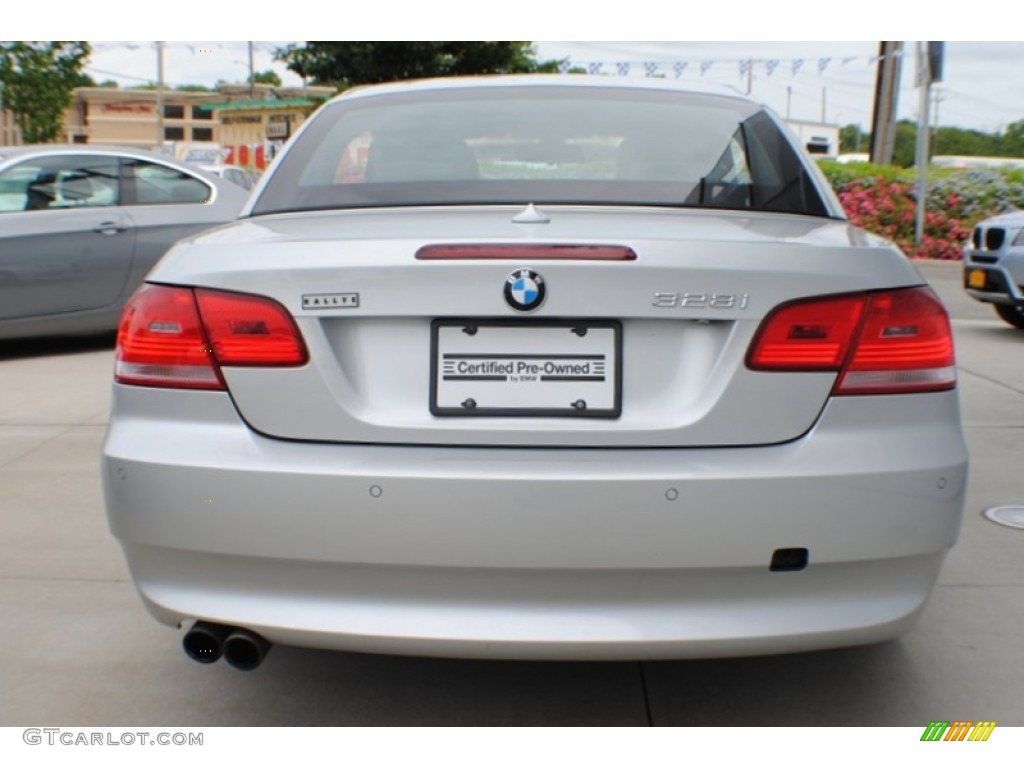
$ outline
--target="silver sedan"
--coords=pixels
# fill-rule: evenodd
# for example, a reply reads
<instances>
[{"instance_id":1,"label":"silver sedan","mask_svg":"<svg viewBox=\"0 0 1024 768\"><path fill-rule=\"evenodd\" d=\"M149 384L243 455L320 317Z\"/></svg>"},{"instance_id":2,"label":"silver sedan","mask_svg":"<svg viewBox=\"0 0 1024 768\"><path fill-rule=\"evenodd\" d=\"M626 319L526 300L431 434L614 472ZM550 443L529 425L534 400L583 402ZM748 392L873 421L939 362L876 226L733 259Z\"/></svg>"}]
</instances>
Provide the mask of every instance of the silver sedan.
<instances>
[{"instance_id":1,"label":"silver sedan","mask_svg":"<svg viewBox=\"0 0 1024 768\"><path fill-rule=\"evenodd\" d=\"M214 176L141 150L75 145L0 146L0 338L113 330L117 325L122 305L161 256L176 240L237 218L247 192Z\"/></svg>"},{"instance_id":2,"label":"silver sedan","mask_svg":"<svg viewBox=\"0 0 1024 768\"><path fill-rule=\"evenodd\" d=\"M895 246L851 226L815 165L775 115L734 93L689 91L669 82L568 76L450 79L355 89L321 108L290 143L235 224L176 245L126 306L118 337L113 405L101 463L108 515L145 606L161 623L183 628L184 649L196 660L253 669L274 643L360 651L478 657L569 659L681 658L790 652L884 641L907 631L923 609L960 527L967 475L948 313Z\"/></svg>"}]
</instances>

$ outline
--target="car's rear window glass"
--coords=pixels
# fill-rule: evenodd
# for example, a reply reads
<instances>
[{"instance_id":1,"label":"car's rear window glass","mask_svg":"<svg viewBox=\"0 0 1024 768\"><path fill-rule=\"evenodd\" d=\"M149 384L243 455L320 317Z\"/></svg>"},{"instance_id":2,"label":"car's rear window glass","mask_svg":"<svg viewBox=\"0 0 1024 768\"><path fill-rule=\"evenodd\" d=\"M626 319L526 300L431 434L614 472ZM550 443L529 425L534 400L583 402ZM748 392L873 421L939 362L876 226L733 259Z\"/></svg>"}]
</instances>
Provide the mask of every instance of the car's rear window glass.
<instances>
[{"instance_id":1,"label":"car's rear window glass","mask_svg":"<svg viewBox=\"0 0 1024 768\"><path fill-rule=\"evenodd\" d=\"M336 102L324 108L292 146L254 206L254 214L313 209L412 205L563 203L730 208L827 215L827 209L797 153L770 116L747 102L725 97L628 88L494 87L393 93Z\"/></svg>"}]
</instances>

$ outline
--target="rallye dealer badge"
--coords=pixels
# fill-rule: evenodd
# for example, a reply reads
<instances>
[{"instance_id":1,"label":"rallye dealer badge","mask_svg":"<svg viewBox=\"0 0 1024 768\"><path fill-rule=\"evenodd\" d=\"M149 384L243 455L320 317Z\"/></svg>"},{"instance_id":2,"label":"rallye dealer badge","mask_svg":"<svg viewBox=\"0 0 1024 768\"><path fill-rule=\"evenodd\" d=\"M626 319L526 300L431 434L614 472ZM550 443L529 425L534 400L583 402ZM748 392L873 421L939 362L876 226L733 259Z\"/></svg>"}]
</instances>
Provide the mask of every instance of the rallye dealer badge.
<instances>
[{"instance_id":1,"label":"rallye dealer badge","mask_svg":"<svg viewBox=\"0 0 1024 768\"><path fill-rule=\"evenodd\" d=\"M341 309L358 308L360 305L360 298L359 293L331 293L327 294L306 294L302 295L302 305L303 309L311 310L325 309Z\"/></svg>"}]
</instances>

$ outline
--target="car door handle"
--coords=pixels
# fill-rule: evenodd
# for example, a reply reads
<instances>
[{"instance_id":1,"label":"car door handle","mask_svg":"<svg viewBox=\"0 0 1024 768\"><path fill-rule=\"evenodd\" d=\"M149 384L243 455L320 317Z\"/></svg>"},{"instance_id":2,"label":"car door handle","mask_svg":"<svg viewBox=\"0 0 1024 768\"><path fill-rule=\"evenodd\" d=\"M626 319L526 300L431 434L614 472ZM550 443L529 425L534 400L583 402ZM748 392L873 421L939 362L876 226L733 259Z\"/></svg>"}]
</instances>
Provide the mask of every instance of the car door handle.
<instances>
[{"instance_id":1,"label":"car door handle","mask_svg":"<svg viewBox=\"0 0 1024 768\"><path fill-rule=\"evenodd\" d=\"M115 222L104 222L93 229L94 232L105 235L110 236L117 234L125 230L127 227L120 226Z\"/></svg>"}]
</instances>

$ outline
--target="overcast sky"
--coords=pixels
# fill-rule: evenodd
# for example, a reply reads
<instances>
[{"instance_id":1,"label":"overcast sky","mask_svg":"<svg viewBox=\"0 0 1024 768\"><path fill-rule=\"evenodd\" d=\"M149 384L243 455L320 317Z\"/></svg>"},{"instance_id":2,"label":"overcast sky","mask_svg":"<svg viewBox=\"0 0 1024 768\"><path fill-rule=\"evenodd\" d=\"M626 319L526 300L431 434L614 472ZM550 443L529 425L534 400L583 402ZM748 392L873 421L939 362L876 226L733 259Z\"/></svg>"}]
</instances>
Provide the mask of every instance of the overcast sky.
<instances>
[{"instance_id":1,"label":"overcast sky","mask_svg":"<svg viewBox=\"0 0 1024 768\"><path fill-rule=\"evenodd\" d=\"M656 66L658 74L685 82L720 84L746 92L749 77L741 72L752 60L751 95L792 119L818 121L824 115L826 122L870 126L878 42L863 42L539 42L537 47L540 58L568 59L576 66L601 68L600 72L614 74L628 64L629 76L644 77L648 66ZM1024 119L1024 42L953 42L947 42L943 81L935 92L939 123L992 132L1001 131L1008 123ZM246 42L171 41L165 47L165 79L171 86L189 83L212 85L218 80L245 81L248 71ZM156 55L153 43L146 41L96 42L88 71L96 80L114 79L126 87L156 79ZM916 43L906 42L899 103L899 116L916 119L919 99L914 84ZM253 48L256 71L273 68L287 84L300 84L299 78L273 59L275 50L288 41L258 41Z\"/></svg>"},{"instance_id":2,"label":"overcast sky","mask_svg":"<svg viewBox=\"0 0 1024 768\"><path fill-rule=\"evenodd\" d=\"M609 62L604 71L613 71L616 62L631 62L630 74L644 75L644 62L666 62L658 69L671 79L676 75L669 62L687 62L680 80L712 82L747 91L748 77L740 72L747 60L753 60L751 95L784 115L800 120L821 121L824 108L825 121L838 124L858 123L869 129L879 46L876 42L779 42L545 43L539 46L540 53L549 58L570 58L573 63ZM1024 119L1024 42L946 42L943 80L932 92L938 100L938 123L994 132L1015 121ZM911 120L917 117L919 98L914 82L916 42L906 42L898 114Z\"/></svg>"},{"instance_id":3,"label":"overcast sky","mask_svg":"<svg viewBox=\"0 0 1024 768\"><path fill-rule=\"evenodd\" d=\"M644 77L645 64L657 64L659 73L675 79L676 63L685 64L679 80L719 84L746 91L748 80L741 72L742 61L753 60L751 95L793 119L819 121L823 113L829 123L870 125L878 43L875 38L925 37L935 39L981 37L999 32L993 20L1008 18L994 0L974 0L969 4L932 0L926 12L887 0L859 0L855 3L811 3L804 0L732 0L728 3L640 2L599 4L550 0L521 0L500 6L473 0L434 0L430 3L313 4L312 0L297 0L261 8L217 6L198 0L178 0L151 13L141 4L129 15L126 4L105 0L52 0L5 15L4 32L14 38L92 39L95 49L87 71L98 80L114 79L126 86L156 80L156 53L148 37L172 38L166 47L165 78L170 85L189 83L213 85L216 80L244 81L247 76L247 47L245 41L223 42L223 37L254 37L256 70L276 69L288 85L301 81L273 59L274 50L288 41L267 41L269 37L450 38L470 39L512 37L544 41L576 35L598 40L621 36L635 38L628 42L537 42L541 58L568 58L576 66L602 65L602 72L616 72L619 64L630 64L630 76ZM947 42L944 80L937 91L939 123L994 132L1024 117L1024 42L962 42ZM907 42L899 104L899 116L916 119L918 98L914 84L914 42ZM668 32L698 40L693 42L640 42ZM173 42L173 38L193 37L198 30L222 41ZM802 42L757 42L761 36L781 40L797 36ZM827 41L838 34L866 42ZM1016 25L1006 31L1020 35ZM134 41L110 41L114 36Z\"/></svg>"}]
</instances>

